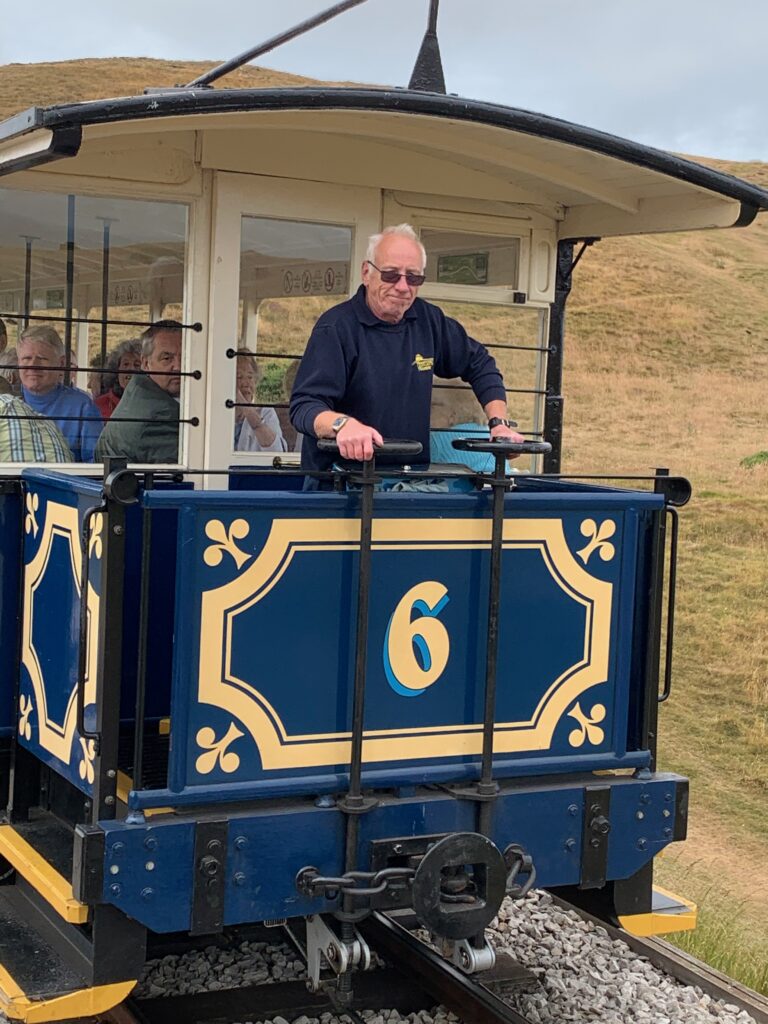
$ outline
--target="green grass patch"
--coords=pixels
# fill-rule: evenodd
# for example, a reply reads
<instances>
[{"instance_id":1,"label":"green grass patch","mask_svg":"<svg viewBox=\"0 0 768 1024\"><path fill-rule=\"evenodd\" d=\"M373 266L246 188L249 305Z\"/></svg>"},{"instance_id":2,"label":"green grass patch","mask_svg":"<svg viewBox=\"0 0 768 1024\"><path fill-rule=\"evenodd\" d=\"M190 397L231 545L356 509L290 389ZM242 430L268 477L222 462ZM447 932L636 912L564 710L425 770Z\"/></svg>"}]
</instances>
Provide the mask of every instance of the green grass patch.
<instances>
[{"instance_id":1,"label":"green grass patch","mask_svg":"<svg viewBox=\"0 0 768 1024\"><path fill-rule=\"evenodd\" d=\"M760 451L741 460L740 464L743 468L750 469L760 465L768 465L768 451Z\"/></svg>"}]
</instances>

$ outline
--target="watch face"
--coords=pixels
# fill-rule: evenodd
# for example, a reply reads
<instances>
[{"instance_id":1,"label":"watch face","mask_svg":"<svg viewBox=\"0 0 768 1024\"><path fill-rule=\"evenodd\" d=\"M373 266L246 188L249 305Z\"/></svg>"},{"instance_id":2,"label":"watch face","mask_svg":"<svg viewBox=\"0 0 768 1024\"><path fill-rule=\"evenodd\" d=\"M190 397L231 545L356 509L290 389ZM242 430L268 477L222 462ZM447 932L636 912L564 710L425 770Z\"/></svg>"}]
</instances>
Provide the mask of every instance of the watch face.
<instances>
[{"instance_id":1,"label":"watch face","mask_svg":"<svg viewBox=\"0 0 768 1024\"><path fill-rule=\"evenodd\" d=\"M348 417L344 416L340 416L331 424L331 428L337 433L344 425L347 421Z\"/></svg>"}]
</instances>

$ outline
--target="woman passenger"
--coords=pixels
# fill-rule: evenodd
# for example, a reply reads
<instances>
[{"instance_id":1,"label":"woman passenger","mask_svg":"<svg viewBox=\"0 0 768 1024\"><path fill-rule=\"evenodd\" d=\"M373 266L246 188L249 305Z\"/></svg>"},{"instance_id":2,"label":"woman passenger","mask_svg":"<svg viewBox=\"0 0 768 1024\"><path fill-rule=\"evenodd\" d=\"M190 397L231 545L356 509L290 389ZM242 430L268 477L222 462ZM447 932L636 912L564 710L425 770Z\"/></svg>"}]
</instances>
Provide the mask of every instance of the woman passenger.
<instances>
[{"instance_id":1,"label":"woman passenger","mask_svg":"<svg viewBox=\"0 0 768 1024\"><path fill-rule=\"evenodd\" d=\"M132 376L132 371L141 370L141 343L137 338L120 342L108 356L106 367L114 372L109 375L104 375L108 385L107 390L94 400L104 420L108 420L121 400L124 390Z\"/></svg>"},{"instance_id":2,"label":"woman passenger","mask_svg":"<svg viewBox=\"0 0 768 1024\"><path fill-rule=\"evenodd\" d=\"M258 407L252 404L238 404L235 409L235 426L234 447L236 451L251 451L284 452L287 447L282 434L278 417L276 411L270 407ZM236 403L254 403L259 376L258 364L253 354L246 348L238 348L237 353Z\"/></svg>"}]
</instances>

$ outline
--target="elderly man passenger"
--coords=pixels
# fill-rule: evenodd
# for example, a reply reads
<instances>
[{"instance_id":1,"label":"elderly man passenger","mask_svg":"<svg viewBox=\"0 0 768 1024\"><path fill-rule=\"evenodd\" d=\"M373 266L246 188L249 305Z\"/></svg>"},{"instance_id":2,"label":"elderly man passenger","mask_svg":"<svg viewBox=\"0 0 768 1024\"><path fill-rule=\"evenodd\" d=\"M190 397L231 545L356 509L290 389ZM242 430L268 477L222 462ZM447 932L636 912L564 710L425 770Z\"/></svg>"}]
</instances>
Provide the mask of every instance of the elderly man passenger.
<instances>
[{"instance_id":1,"label":"elderly man passenger","mask_svg":"<svg viewBox=\"0 0 768 1024\"><path fill-rule=\"evenodd\" d=\"M109 456L122 456L135 463L175 463L178 459L179 399L181 386L182 326L175 320L161 320L150 326L141 336L141 369L148 372L141 374L134 374L128 382L121 399L105 426L96 449L97 461Z\"/></svg>"},{"instance_id":2,"label":"elderly man passenger","mask_svg":"<svg viewBox=\"0 0 768 1024\"><path fill-rule=\"evenodd\" d=\"M86 393L78 388L65 386L61 381L65 360L64 345L57 331L49 326L35 326L22 330L17 349L22 400L37 413L50 419L58 426L71 450L74 460L78 462L92 462L94 457L94 449L101 430L101 417L99 411Z\"/></svg>"},{"instance_id":3,"label":"elderly man passenger","mask_svg":"<svg viewBox=\"0 0 768 1024\"><path fill-rule=\"evenodd\" d=\"M362 270L362 285L351 299L325 312L315 325L298 372L291 399L291 420L297 430L306 436L302 446L302 467L308 470L330 469L334 456L319 452L317 438L337 438L341 457L367 461L385 437L408 438L422 442L425 463L430 449L430 405L433 375L443 378L459 377L471 387L487 418L490 436L522 441L507 420L506 391L495 361L481 344L469 337L462 326L433 305L418 298L418 290L425 280L426 254L412 227L404 223L372 236Z\"/></svg>"},{"instance_id":4,"label":"elderly man passenger","mask_svg":"<svg viewBox=\"0 0 768 1024\"><path fill-rule=\"evenodd\" d=\"M254 403L259 376L259 368L253 353L246 348L238 348L236 354L237 361L236 372L236 410L234 446L236 451L267 452L284 452L287 447L283 437L278 416L274 408L268 407L257 407Z\"/></svg>"}]
</instances>

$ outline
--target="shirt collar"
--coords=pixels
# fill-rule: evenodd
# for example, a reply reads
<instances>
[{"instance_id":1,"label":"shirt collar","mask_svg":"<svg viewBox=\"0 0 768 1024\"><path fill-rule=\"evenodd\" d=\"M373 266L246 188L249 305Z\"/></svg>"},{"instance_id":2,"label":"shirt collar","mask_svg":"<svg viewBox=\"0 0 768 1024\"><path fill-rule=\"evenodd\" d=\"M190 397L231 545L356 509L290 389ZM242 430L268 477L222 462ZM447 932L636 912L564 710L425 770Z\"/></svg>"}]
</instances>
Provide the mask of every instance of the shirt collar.
<instances>
[{"instance_id":1,"label":"shirt collar","mask_svg":"<svg viewBox=\"0 0 768 1024\"><path fill-rule=\"evenodd\" d=\"M382 320L375 315L369 307L366 301L366 293L365 286L361 284L352 299L353 307L360 323L369 326L389 328L398 328L405 320L415 320L417 316L416 308L417 299L406 312L401 320L394 324Z\"/></svg>"}]
</instances>

